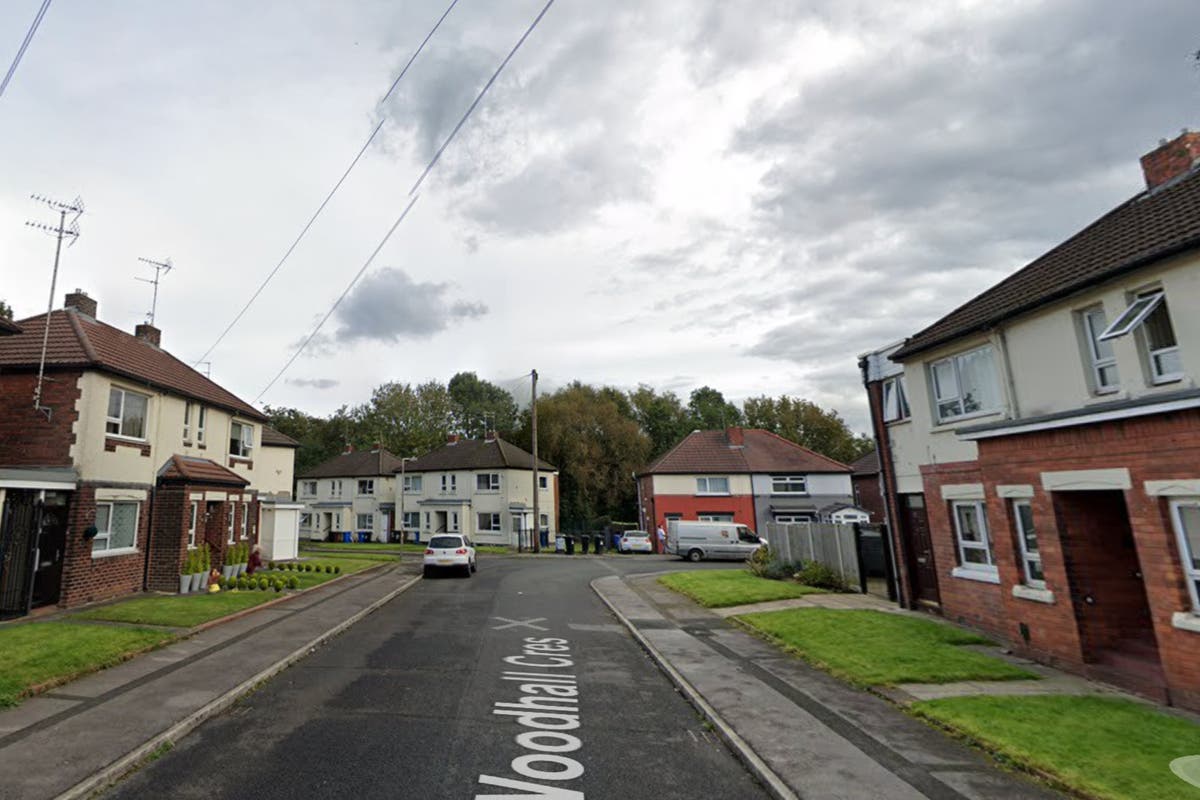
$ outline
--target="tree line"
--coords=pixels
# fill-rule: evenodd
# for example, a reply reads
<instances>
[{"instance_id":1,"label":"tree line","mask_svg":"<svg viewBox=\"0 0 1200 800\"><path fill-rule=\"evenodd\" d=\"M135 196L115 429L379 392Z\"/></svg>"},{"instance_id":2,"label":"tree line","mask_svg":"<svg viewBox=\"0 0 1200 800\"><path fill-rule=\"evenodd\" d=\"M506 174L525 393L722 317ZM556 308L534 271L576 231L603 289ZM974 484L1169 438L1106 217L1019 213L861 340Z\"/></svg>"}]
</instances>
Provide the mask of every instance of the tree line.
<instances>
[{"instance_id":1,"label":"tree line","mask_svg":"<svg viewBox=\"0 0 1200 800\"><path fill-rule=\"evenodd\" d=\"M762 428L847 464L874 448L870 437L855 434L836 411L824 409L809 401L787 396L750 398L740 407L726 400L719 390L706 386L692 391L686 402L672 391L661 392L644 384L631 391L575 382L538 398L539 456L559 469L561 527L565 530L591 529L613 520L636 520L636 487L633 475L673 447L691 431L740 426ZM296 464L297 475L342 451L348 443L358 449L380 445L398 456L421 455L443 444L450 433L479 438L487 429L527 450L531 450L531 417L505 389L470 372L460 372L444 384L436 381L417 384L391 382L375 387L367 403L343 407L327 417L314 416L294 408L268 406L265 411L274 428L300 441Z\"/></svg>"}]
</instances>

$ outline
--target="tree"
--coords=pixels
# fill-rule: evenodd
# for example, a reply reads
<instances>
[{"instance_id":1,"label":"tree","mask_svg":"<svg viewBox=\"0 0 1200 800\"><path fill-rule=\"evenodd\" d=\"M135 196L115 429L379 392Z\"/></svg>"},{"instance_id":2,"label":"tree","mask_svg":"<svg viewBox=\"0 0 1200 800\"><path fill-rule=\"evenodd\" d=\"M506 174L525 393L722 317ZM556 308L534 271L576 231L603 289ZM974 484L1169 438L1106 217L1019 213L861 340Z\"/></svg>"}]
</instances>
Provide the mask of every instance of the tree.
<instances>
[{"instance_id":1,"label":"tree","mask_svg":"<svg viewBox=\"0 0 1200 800\"><path fill-rule=\"evenodd\" d=\"M0 300L0 318L11 320L13 319L13 308L3 300Z\"/></svg>"},{"instance_id":2,"label":"tree","mask_svg":"<svg viewBox=\"0 0 1200 800\"><path fill-rule=\"evenodd\" d=\"M642 384L635 390L629 393L629 400L632 405L634 418L651 442L650 460L656 459L680 441L691 429L687 410L683 406L679 397L672 392L658 393L650 386Z\"/></svg>"},{"instance_id":3,"label":"tree","mask_svg":"<svg viewBox=\"0 0 1200 800\"><path fill-rule=\"evenodd\" d=\"M453 404L448 391L444 385L434 380L414 387L406 383L389 382L376 387L369 402L353 409L350 414L353 421L352 442L357 448L370 447L378 442L397 456L424 454L443 443L453 424Z\"/></svg>"},{"instance_id":4,"label":"tree","mask_svg":"<svg viewBox=\"0 0 1200 800\"><path fill-rule=\"evenodd\" d=\"M746 426L768 430L821 454L844 463L850 463L874 448L873 440L867 436L854 434L836 411L827 411L807 400L792 398L785 395L775 398L764 396L747 399L744 405Z\"/></svg>"},{"instance_id":5,"label":"tree","mask_svg":"<svg viewBox=\"0 0 1200 800\"><path fill-rule=\"evenodd\" d=\"M474 431L483 429L484 425L505 438L510 437L517 427L519 414L517 405L510 393L489 381L478 378L474 372L459 372L451 378L447 387L452 402L454 423L458 430L470 436Z\"/></svg>"},{"instance_id":6,"label":"tree","mask_svg":"<svg viewBox=\"0 0 1200 800\"><path fill-rule=\"evenodd\" d=\"M266 406L264 410L273 428L297 440L301 444L296 453L295 470L298 475L342 451L346 443L352 441L352 422L345 406L329 418L316 417L294 408Z\"/></svg>"},{"instance_id":7,"label":"tree","mask_svg":"<svg viewBox=\"0 0 1200 800\"><path fill-rule=\"evenodd\" d=\"M703 386L693 391L690 396L688 410L691 428L703 430L717 430L740 425L742 421L741 411L733 404L726 401L722 393L714 388Z\"/></svg>"}]
</instances>

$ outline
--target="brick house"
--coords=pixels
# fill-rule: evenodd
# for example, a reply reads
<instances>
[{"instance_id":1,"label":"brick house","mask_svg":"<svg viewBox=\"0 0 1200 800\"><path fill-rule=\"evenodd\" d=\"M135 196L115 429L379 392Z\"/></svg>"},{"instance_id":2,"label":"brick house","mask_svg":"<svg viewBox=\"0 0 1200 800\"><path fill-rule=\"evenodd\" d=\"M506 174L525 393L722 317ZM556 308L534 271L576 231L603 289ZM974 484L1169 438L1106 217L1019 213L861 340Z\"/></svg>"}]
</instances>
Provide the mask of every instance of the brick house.
<instances>
[{"instance_id":1,"label":"brick house","mask_svg":"<svg viewBox=\"0 0 1200 800\"><path fill-rule=\"evenodd\" d=\"M769 522L787 523L819 520L824 512L853 505L853 493L849 467L765 430L733 427L724 430L694 431L637 476L639 496L639 526L651 532L671 519L733 521L757 529Z\"/></svg>"},{"instance_id":2,"label":"brick house","mask_svg":"<svg viewBox=\"0 0 1200 800\"><path fill-rule=\"evenodd\" d=\"M66 296L65 308L16 322L17 331L0 336L0 616L22 615L32 607L55 604L66 607L150 589L173 591L189 548L209 544L214 564L221 565L230 543L257 540L261 497L279 501L290 496L294 450L283 443L263 447L264 415L161 348L159 329L141 324L132 335L97 320L97 302L78 290ZM44 375L38 396L42 341L49 325Z\"/></svg>"},{"instance_id":3,"label":"brick house","mask_svg":"<svg viewBox=\"0 0 1200 800\"><path fill-rule=\"evenodd\" d=\"M905 341L864 356L861 362L880 458L888 518L894 535L902 601L987 631L1023 654L1181 706L1200 710L1200 388L1200 169L1200 134L1186 133L1143 157L1146 189L1022 269Z\"/></svg>"},{"instance_id":4,"label":"brick house","mask_svg":"<svg viewBox=\"0 0 1200 800\"><path fill-rule=\"evenodd\" d=\"M317 540L339 540L346 534L379 542L387 542L395 526L395 472L400 469L401 460L379 444L369 450L357 451L348 444L345 451L303 472L297 479L297 497L304 505L300 523L302 537Z\"/></svg>"},{"instance_id":5,"label":"brick house","mask_svg":"<svg viewBox=\"0 0 1200 800\"><path fill-rule=\"evenodd\" d=\"M886 517L884 502L880 481L880 466L878 450L873 450L850 464L852 471L852 482L855 505L869 514L871 523L882 523Z\"/></svg>"}]
</instances>

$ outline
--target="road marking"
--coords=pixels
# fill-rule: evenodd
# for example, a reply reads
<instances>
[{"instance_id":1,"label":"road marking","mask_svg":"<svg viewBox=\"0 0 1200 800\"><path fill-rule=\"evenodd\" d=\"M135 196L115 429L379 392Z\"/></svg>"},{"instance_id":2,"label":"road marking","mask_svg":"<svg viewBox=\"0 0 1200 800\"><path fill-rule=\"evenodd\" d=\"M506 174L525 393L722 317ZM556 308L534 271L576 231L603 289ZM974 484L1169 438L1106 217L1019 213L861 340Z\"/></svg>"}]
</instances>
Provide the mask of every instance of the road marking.
<instances>
[{"instance_id":1,"label":"road marking","mask_svg":"<svg viewBox=\"0 0 1200 800\"><path fill-rule=\"evenodd\" d=\"M495 626L491 630L502 630L517 627L524 627L539 631L546 631L549 629L532 623L543 622L548 618L532 618L525 620L514 620L502 617L493 617L493 619L508 623L503 625Z\"/></svg>"}]
</instances>

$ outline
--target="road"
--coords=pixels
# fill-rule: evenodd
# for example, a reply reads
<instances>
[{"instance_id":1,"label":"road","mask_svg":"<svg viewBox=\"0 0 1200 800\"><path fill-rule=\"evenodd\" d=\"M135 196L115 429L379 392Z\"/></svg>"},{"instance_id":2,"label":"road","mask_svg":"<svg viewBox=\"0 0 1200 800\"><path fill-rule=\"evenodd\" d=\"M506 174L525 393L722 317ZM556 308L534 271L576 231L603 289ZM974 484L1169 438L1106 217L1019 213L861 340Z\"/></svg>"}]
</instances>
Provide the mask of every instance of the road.
<instances>
[{"instance_id":1,"label":"road","mask_svg":"<svg viewBox=\"0 0 1200 800\"><path fill-rule=\"evenodd\" d=\"M482 557L475 577L426 579L268 683L225 714L204 724L175 747L105 794L110 798L255 798L259 800L310 798L451 798L543 796L557 798L763 798L767 796L590 590L589 582L599 576L680 566L651 555L614 558L556 558Z\"/></svg>"}]
</instances>

